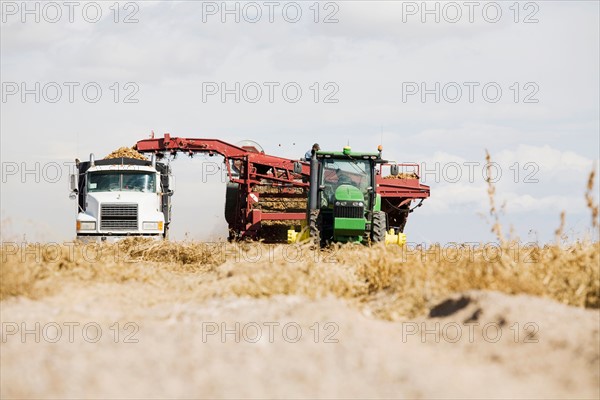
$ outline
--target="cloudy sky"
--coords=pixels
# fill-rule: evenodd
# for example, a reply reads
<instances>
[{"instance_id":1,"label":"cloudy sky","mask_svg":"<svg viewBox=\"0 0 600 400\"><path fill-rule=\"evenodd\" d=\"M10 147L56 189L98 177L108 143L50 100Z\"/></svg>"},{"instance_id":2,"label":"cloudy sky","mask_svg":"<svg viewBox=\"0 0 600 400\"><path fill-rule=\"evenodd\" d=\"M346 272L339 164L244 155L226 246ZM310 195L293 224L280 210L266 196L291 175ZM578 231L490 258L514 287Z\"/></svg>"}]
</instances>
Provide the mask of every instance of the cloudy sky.
<instances>
[{"instance_id":1,"label":"cloudy sky","mask_svg":"<svg viewBox=\"0 0 600 400\"><path fill-rule=\"evenodd\" d=\"M563 209L567 216L567 233L576 238L588 231L591 217L583 198L588 175L599 158L599 3L595 1L465 2L340 1L334 2L120 2L117 8L114 2L2 2L0 31L2 96L0 121L2 175L1 212L3 237L36 240L66 240L73 239L76 203L68 198L68 169L74 158L101 157L121 146L130 146L154 131L157 136L169 131L173 136L217 138L233 143L245 139L256 140L269 153L292 158L301 157L314 141L324 149L339 149L348 143L356 150L373 150L382 142L386 159L421 163L424 182L431 186L431 198L410 217L406 231L411 242L493 241L486 214L489 209L484 174L486 148L496 163L498 204L505 204L503 222L523 240L551 241ZM182 156L171 163L177 178L172 238L210 239L225 235L223 178L212 172L215 160L199 156L190 160Z\"/></svg>"}]
</instances>

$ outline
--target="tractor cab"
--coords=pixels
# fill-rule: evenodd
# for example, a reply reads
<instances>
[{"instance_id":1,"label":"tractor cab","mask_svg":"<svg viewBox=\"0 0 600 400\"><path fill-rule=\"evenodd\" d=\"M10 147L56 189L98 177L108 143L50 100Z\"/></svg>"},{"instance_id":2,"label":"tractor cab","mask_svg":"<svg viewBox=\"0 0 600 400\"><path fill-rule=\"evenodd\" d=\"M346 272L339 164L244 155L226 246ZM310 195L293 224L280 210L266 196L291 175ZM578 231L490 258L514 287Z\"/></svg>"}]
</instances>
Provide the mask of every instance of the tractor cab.
<instances>
[{"instance_id":1,"label":"tractor cab","mask_svg":"<svg viewBox=\"0 0 600 400\"><path fill-rule=\"evenodd\" d=\"M385 214L380 212L381 203L379 195L375 192L375 173L377 164L385 162L381 157L381 153L362 153L352 152L349 147L345 147L342 152L317 151L311 159L308 222L311 237L316 238L323 244L330 242L354 242L381 241L385 240L386 226Z\"/></svg>"},{"instance_id":2,"label":"tractor cab","mask_svg":"<svg viewBox=\"0 0 600 400\"><path fill-rule=\"evenodd\" d=\"M321 202L321 208L332 208L336 205L341 205L343 201L344 205L350 205L353 203L361 203L355 205L363 207L370 202L369 192L373 189L373 171L370 160L358 159L347 159L325 158L321 159L322 170L320 174ZM345 204L347 201L352 203Z\"/></svg>"}]
</instances>

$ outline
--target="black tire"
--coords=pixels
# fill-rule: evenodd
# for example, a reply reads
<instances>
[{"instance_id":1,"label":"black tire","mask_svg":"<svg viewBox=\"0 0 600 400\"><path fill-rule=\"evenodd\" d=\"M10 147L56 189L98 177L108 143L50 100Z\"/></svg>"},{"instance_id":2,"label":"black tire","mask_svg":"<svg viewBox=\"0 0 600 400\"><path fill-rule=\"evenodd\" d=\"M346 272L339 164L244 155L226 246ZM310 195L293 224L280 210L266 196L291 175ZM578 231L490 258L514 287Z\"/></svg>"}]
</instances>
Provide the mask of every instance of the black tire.
<instances>
[{"instance_id":1,"label":"black tire","mask_svg":"<svg viewBox=\"0 0 600 400\"><path fill-rule=\"evenodd\" d=\"M406 203L401 206L395 206L395 204L401 203L407 199L403 198L397 198L392 200L387 200L382 203L382 211L387 214L387 219L388 227L393 227L399 231L400 233L404 232L405 227L410 210L410 202Z\"/></svg>"},{"instance_id":2,"label":"black tire","mask_svg":"<svg viewBox=\"0 0 600 400\"><path fill-rule=\"evenodd\" d=\"M239 190L239 184L235 183L227 183L226 192L225 211L225 218L230 227L235 225L237 217L236 213L238 209Z\"/></svg>"},{"instance_id":3,"label":"black tire","mask_svg":"<svg viewBox=\"0 0 600 400\"><path fill-rule=\"evenodd\" d=\"M321 242L321 229L322 229L321 225L320 210L311 210L309 214L309 231L311 240L314 245L320 246Z\"/></svg>"},{"instance_id":4,"label":"black tire","mask_svg":"<svg viewBox=\"0 0 600 400\"><path fill-rule=\"evenodd\" d=\"M407 205L402 206L400 210L399 211L396 226L397 224L400 233L403 233L407 221L408 215L410 211L409 206L409 204L405 204Z\"/></svg>"},{"instance_id":5,"label":"black tire","mask_svg":"<svg viewBox=\"0 0 600 400\"><path fill-rule=\"evenodd\" d=\"M399 232L402 233L404 232L405 226L407 221L407 217L408 213L406 213L401 220L401 222L399 228Z\"/></svg>"},{"instance_id":6,"label":"black tire","mask_svg":"<svg viewBox=\"0 0 600 400\"><path fill-rule=\"evenodd\" d=\"M374 243L384 242L386 233L387 225L387 217L386 212L378 211L373 213L371 240Z\"/></svg>"}]
</instances>

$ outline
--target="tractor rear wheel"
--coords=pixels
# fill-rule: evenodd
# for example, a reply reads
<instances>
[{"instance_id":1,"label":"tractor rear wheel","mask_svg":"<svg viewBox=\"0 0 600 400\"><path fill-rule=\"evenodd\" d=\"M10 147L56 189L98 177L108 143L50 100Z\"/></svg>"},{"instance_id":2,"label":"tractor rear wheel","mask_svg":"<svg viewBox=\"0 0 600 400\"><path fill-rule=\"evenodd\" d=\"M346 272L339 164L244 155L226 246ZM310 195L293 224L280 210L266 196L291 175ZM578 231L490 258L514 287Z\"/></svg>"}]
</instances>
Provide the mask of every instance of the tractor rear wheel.
<instances>
[{"instance_id":1,"label":"tractor rear wheel","mask_svg":"<svg viewBox=\"0 0 600 400\"><path fill-rule=\"evenodd\" d=\"M316 246L321 246L321 233L322 225L320 215L320 210L311 210L309 216L309 230L310 236L312 243Z\"/></svg>"},{"instance_id":2,"label":"tractor rear wheel","mask_svg":"<svg viewBox=\"0 0 600 400\"><path fill-rule=\"evenodd\" d=\"M371 240L373 243L384 242L387 228L387 217L386 212L378 211L373 213L372 227Z\"/></svg>"}]
</instances>

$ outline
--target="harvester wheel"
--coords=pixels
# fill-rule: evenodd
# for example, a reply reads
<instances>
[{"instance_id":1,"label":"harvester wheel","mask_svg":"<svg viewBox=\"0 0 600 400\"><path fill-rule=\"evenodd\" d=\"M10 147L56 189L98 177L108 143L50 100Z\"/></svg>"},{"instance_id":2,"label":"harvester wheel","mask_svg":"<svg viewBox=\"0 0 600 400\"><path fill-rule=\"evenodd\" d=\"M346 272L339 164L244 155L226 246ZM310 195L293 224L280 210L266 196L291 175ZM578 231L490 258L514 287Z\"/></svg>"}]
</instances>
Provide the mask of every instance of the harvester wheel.
<instances>
[{"instance_id":1,"label":"harvester wheel","mask_svg":"<svg viewBox=\"0 0 600 400\"><path fill-rule=\"evenodd\" d=\"M239 240L241 236L240 232L237 231L233 229L229 229L228 241L231 242L235 242Z\"/></svg>"},{"instance_id":2,"label":"harvester wheel","mask_svg":"<svg viewBox=\"0 0 600 400\"><path fill-rule=\"evenodd\" d=\"M225 213L225 218L228 224L231 226L235 224L238 211L239 188L239 184L235 183L227 183L226 190Z\"/></svg>"},{"instance_id":3,"label":"harvester wheel","mask_svg":"<svg viewBox=\"0 0 600 400\"><path fill-rule=\"evenodd\" d=\"M387 217L386 212L378 211L373 213L372 229L371 240L373 243L384 242L386 233L387 223Z\"/></svg>"}]
</instances>

